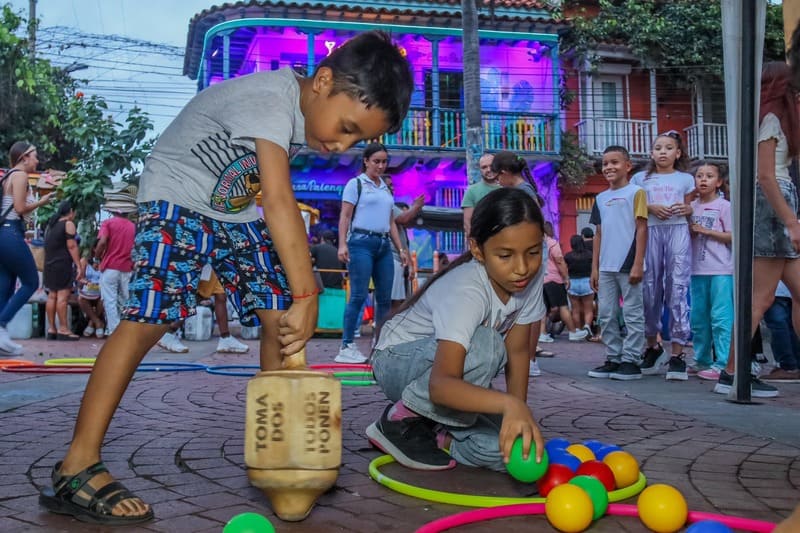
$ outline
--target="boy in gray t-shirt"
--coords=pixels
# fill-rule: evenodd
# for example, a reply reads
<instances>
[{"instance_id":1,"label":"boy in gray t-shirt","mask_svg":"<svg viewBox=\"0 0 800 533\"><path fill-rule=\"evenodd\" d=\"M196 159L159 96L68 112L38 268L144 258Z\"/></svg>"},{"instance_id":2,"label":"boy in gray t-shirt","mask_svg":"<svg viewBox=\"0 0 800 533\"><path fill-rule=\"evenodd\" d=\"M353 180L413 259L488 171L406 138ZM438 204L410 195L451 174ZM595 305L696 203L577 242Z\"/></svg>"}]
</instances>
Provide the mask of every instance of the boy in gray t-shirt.
<instances>
[{"instance_id":1,"label":"boy in gray t-shirt","mask_svg":"<svg viewBox=\"0 0 800 533\"><path fill-rule=\"evenodd\" d=\"M141 359L167 330L170 322L193 314L199 272L209 262L238 309L244 325L263 323L261 369L280 369L284 356L298 352L314 332L318 304L305 227L294 197L289 170L290 158L305 144L321 153L344 152L357 142L398 130L408 110L414 83L407 59L383 32L368 32L351 39L331 53L318 66L312 77L302 78L287 70L258 73L219 83L197 94L161 136L146 163L140 182L140 215L134 252L135 269L122 322L102 348L85 392L72 443L64 461L54 465L52 487L44 488L39 501L51 511L106 525L139 523L154 518L150 507L112 478L99 459L101 445L112 416ZM259 215L254 200L261 190L264 219Z\"/></svg>"}]
</instances>

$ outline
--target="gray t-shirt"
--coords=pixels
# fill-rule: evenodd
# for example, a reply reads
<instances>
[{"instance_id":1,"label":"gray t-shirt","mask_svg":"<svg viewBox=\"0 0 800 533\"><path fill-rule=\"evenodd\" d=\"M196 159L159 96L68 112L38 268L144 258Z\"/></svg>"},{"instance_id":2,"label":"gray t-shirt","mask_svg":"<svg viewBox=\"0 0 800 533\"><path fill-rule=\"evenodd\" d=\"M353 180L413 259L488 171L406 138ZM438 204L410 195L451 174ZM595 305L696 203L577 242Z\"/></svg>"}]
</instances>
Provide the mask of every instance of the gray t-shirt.
<instances>
[{"instance_id":1,"label":"gray t-shirt","mask_svg":"<svg viewBox=\"0 0 800 533\"><path fill-rule=\"evenodd\" d=\"M383 325L376 347L379 350L429 337L456 342L468 350L473 336L478 326L490 327L504 336L516 324L529 324L542 319L546 310L543 300L543 279L546 268L544 263L524 291L513 294L505 304L498 297L482 264L474 260L454 268L432 284L412 307L393 317Z\"/></svg>"},{"instance_id":2,"label":"gray t-shirt","mask_svg":"<svg viewBox=\"0 0 800 533\"><path fill-rule=\"evenodd\" d=\"M212 86L197 94L184 108L162 134L147 159L140 180L138 202L168 201L220 221L233 222L247 222L260 218L253 199L261 189L255 150L255 138L264 139L285 148L290 160L305 143L304 118L299 107L300 87L295 73L290 68L238 77Z\"/></svg>"}]
</instances>

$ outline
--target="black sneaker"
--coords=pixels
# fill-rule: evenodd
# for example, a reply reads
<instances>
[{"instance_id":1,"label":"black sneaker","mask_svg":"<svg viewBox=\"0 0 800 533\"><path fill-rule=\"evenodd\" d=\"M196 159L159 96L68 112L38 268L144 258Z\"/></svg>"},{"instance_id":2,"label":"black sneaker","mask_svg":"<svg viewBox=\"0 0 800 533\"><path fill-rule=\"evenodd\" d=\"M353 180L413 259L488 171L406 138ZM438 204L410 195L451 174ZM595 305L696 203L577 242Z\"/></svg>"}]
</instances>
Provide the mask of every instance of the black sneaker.
<instances>
[{"instance_id":1,"label":"black sneaker","mask_svg":"<svg viewBox=\"0 0 800 533\"><path fill-rule=\"evenodd\" d=\"M751 397L756 398L770 398L777 397L779 393L778 389L761 381L756 376L751 376ZM734 375L722 370L718 381L713 390L713 392L720 394L727 394L732 390Z\"/></svg>"},{"instance_id":2,"label":"black sneaker","mask_svg":"<svg viewBox=\"0 0 800 533\"><path fill-rule=\"evenodd\" d=\"M641 379L642 375L640 367L634 363L628 362L624 362L618 365L618 369L609 375L610 379L619 380L634 380Z\"/></svg>"},{"instance_id":3,"label":"black sneaker","mask_svg":"<svg viewBox=\"0 0 800 533\"><path fill-rule=\"evenodd\" d=\"M668 369L666 375L666 380L677 380L684 381L688 380L688 374L683 352L677 356L673 355L668 362Z\"/></svg>"},{"instance_id":4,"label":"black sneaker","mask_svg":"<svg viewBox=\"0 0 800 533\"><path fill-rule=\"evenodd\" d=\"M456 463L447 453L437 447L436 436L432 428L432 422L424 417L409 417L396 421L390 421L387 417L391 404L385 410L379 421L372 424L366 429L366 433L371 443L381 450L390 455L400 464L409 468L420 470L445 470L455 467Z\"/></svg>"},{"instance_id":5,"label":"black sneaker","mask_svg":"<svg viewBox=\"0 0 800 533\"><path fill-rule=\"evenodd\" d=\"M649 347L645 350L640 367L642 374L647 375L653 375L659 373L661 366L666 362L667 354L666 355L663 348L659 343L654 347Z\"/></svg>"},{"instance_id":6,"label":"black sneaker","mask_svg":"<svg viewBox=\"0 0 800 533\"><path fill-rule=\"evenodd\" d=\"M593 369L588 372L588 376L595 378L606 379L610 377L612 373L617 371L620 365L619 363L614 362L610 361L606 361L602 366L597 367Z\"/></svg>"}]
</instances>

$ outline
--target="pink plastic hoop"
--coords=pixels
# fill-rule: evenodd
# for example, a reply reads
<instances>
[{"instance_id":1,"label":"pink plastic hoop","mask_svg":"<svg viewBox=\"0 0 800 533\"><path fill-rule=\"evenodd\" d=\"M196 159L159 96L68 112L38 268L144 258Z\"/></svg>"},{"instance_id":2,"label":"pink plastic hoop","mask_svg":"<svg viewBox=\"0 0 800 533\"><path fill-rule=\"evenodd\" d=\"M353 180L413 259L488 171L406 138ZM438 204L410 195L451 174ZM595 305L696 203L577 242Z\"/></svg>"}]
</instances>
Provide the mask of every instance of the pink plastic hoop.
<instances>
[{"instance_id":1,"label":"pink plastic hoop","mask_svg":"<svg viewBox=\"0 0 800 533\"><path fill-rule=\"evenodd\" d=\"M545 504L539 503L535 504L518 504L473 510L441 518L424 525L415 533L439 533L459 526L501 518L528 515L539 515L545 513ZM715 520L733 529L749 531L756 533L771 533L777 524L769 522L705 512L689 511L687 523L692 523L705 520ZM638 510L636 505L628 504L609 504L607 515L638 517Z\"/></svg>"}]
</instances>

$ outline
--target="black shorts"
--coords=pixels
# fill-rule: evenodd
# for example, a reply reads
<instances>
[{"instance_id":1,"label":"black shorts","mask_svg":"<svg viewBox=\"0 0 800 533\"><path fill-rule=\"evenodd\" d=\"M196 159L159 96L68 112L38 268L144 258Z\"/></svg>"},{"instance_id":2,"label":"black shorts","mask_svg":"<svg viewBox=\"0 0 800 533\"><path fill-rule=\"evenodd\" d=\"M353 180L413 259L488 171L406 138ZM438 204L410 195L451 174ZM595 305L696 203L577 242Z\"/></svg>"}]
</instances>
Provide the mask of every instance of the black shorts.
<instances>
[{"instance_id":1,"label":"black shorts","mask_svg":"<svg viewBox=\"0 0 800 533\"><path fill-rule=\"evenodd\" d=\"M543 285L544 293L544 300L548 310L557 307L568 306L568 299L565 284L553 282L548 282Z\"/></svg>"}]
</instances>

